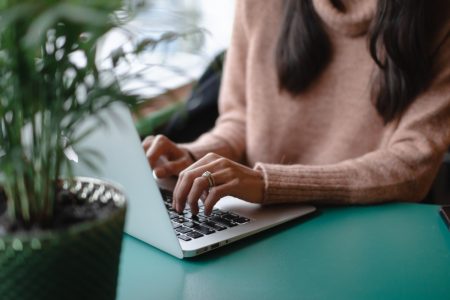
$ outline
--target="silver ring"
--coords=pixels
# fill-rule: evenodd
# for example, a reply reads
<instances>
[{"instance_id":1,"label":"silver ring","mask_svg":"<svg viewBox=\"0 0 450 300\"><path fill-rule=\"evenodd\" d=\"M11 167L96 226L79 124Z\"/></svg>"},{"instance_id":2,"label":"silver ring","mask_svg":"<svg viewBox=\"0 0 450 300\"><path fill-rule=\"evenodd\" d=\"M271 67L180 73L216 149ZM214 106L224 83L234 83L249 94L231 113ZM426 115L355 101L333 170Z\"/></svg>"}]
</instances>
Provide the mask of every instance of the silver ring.
<instances>
[{"instance_id":1,"label":"silver ring","mask_svg":"<svg viewBox=\"0 0 450 300\"><path fill-rule=\"evenodd\" d=\"M202 175L202 177L206 177L208 181L209 185L209 187L210 189L215 186L215 182L213 176L212 178L212 173L209 171L205 171Z\"/></svg>"}]
</instances>

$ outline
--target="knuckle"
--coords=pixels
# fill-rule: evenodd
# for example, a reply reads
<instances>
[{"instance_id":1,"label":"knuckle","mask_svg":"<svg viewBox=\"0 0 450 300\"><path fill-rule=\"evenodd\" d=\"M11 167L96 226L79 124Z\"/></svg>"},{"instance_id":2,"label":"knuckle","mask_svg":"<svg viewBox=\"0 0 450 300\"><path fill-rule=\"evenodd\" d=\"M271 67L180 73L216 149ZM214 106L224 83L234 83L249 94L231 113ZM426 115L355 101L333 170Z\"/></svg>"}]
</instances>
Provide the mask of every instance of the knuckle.
<instances>
[{"instance_id":1,"label":"knuckle","mask_svg":"<svg viewBox=\"0 0 450 300\"><path fill-rule=\"evenodd\" d=\"M193 184L196 185L201 185L203 180L204 179L200 177L196 177L193 181Z\"/></svg>"},{"instance_id":2,"label":"knuckle","mask_svg":"<svg viewBox=\"0 0 450 300\"><path fill-rule=\"evenodd\" d=\"M225 169L224 167L224 172L227 176L227 177L231 179L235 177L235 175L234 177L235 173L234 169L230 167L226 167Z\"/></svg>"},{"instance_id":3,"label":"knuckle","mask_svg":"<svg viewBox=\"0 0 450 300\"><path fill-rule=\"evenodd\" d=\"M193 171L186 171L184 176L183 177L188 180L193 181L194 181L197 177Z\"/></svg>"},{"instance_id":4,"label":"knuckle","mask_svg":"<svg viewBox=\"0 0 450 300\"><path fill-rule=\"evenodd\" d=\"M233 186L239 186L241 183L241 178L237 177L236 177L234 178L230 181L230 184Z\"/></svg>"},{"instance_id":5,"label":"knuckle","mask_svg":"<svg viewBox=\"0 0 450 300\"><path fill-rule=\"evenodd\" d=\"M224 167L228 166L228 160L226 158L220 157L222 158L217 159L217 164L222 167Z\"/></svg>"},{"instance_id":6,"label":"knuckle","mask_svg":"<svg viewBox=\"0 0 450 300\"><path fill-rule=\"evenodd\" d=\"M148 151L150 147L151 147L153 142L152 141L152 140L147 137L147 138L144 139L141 144L146 152L147 151Z\"/></svg>"},{"instance_id":7,"label":"knuckle","mask_svg":"<svg viewBox=\"0 0 450 300\"><path fill-rule=\"evenodd\" d=\"M167 140L167 138L165 136L161 135L157 135L154 140L155 143L158 144L165 144Z\"/></svg>"},{"instance_id":8,"label":"knuckle","mask_svg":"<svg viewBox=\"0 0 450 300\"><path fill-rule=\"evenodd\" d=\"M151 142L154 138L155 137L151 135L146 137L145 137L143 141L144 145L145 144L151 143Z\"/></svg>"},{"instance_id":9,"label":"knuckle","mask_svg":"<svg viewBox=\"0 0 450 300\"><path fill-rule=\"evenodd\" d=\"M206 154L205 157L212 159L216 158L217 156L218 155L212 152L210 152Z\"/></svg>"}]
</instances>

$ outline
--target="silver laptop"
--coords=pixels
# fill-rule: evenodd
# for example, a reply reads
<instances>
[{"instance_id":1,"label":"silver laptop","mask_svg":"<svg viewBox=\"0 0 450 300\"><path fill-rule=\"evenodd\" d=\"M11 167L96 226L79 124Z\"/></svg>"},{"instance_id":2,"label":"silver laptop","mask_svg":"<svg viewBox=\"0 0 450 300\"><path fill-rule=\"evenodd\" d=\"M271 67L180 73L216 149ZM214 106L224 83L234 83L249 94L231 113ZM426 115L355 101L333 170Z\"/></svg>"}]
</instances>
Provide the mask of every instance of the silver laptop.
<instances>
[{"instance_id":1,"label":"silver laptop","mask_svg":"<svg viewBox=\"0 0 450 300\"><path fill-rule=\"evenodd\" d=\"M171 209L171 200L170 183L156 180L148 163L129 110L125 106L116 104L102 115L104 122L102 126L98 126L94 133L87 138L72 151L65 153L73 160L75 175L94 177L118 183L123 188L128 199L128 209L125 230L128 234L174 256L180 258L196 256L223 246L277 225L313 212L315 208L311 206L299 205L276 205L268 207L252 204L236 198L228 196L221 199L216 206L211 216L204 216L201 208L198 216L191 216L188 206L183 214L179 215ZM103 158L98 164L98 170L94 171L81 162L77 162L76 153L81 153L85 149L92 149L100 153ZM85 122L80 130L87 128L96 122L95 118Z\"/></svg>"}]
</instances>

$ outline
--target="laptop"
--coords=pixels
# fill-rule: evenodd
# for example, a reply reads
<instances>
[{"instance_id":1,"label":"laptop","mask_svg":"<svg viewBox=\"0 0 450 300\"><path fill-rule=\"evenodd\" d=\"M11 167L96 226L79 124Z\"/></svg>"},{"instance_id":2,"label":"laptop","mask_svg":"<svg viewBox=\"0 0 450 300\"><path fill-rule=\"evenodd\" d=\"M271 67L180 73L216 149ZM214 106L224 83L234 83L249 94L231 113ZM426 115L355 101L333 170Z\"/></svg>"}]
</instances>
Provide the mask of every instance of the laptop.
<instances>
[{"instance_id":1,"label":"laptop","mask_svg":"<svg viewBox=\"0 0 450 300\"><path fill-rule=\"evenodd\" d=\"M267 229L311 213L315 211L314 206L300 205L273 205L269 207L249 203L237 198L228 196L221 199L215 207L211 216L204 216L200 200L200 212L196 217L190 214L189 207L180 215L171 209L171 189L174 185L174 181L160 181L154 177L145 155L129 109L121 104L115 104L100 114L103 122L94 132L73 149L69 149L66 154L72 162L75 175L97 178L118 183L126 194L128 201L128 205L125 232L130 235L178 258L183 258L196 256L218 248ZM92 169L82 162L78 160L77 153L81 153L86 149L96 150L103 158L97 163L97 170ZM80 132L92 126L96 126L98 119L93 117L84 122L80 128Z\"/></svg>"}]
</instances>

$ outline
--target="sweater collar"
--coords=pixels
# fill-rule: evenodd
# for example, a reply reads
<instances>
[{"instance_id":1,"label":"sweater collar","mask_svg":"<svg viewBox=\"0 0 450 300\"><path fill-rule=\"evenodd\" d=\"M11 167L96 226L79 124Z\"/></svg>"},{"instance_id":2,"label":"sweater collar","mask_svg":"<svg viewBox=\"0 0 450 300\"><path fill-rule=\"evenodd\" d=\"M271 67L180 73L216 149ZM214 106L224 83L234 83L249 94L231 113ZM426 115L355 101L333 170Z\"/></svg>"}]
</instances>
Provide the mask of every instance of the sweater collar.
<instances>
[{"instance_id":1,"label":"sweater collar","mask_svg":"<svg viewBox=\"0 0 450 300\"><path fill-rule=\"evenodd\" d=\"M354 37L362 35L366 33L375 14L377 4L377 0L341 0L343 7L336 7L332 0L313 0L313 3L315 10L324 23L332 30L336 31L346 36Z\"/></svg>"}]
</instances>

